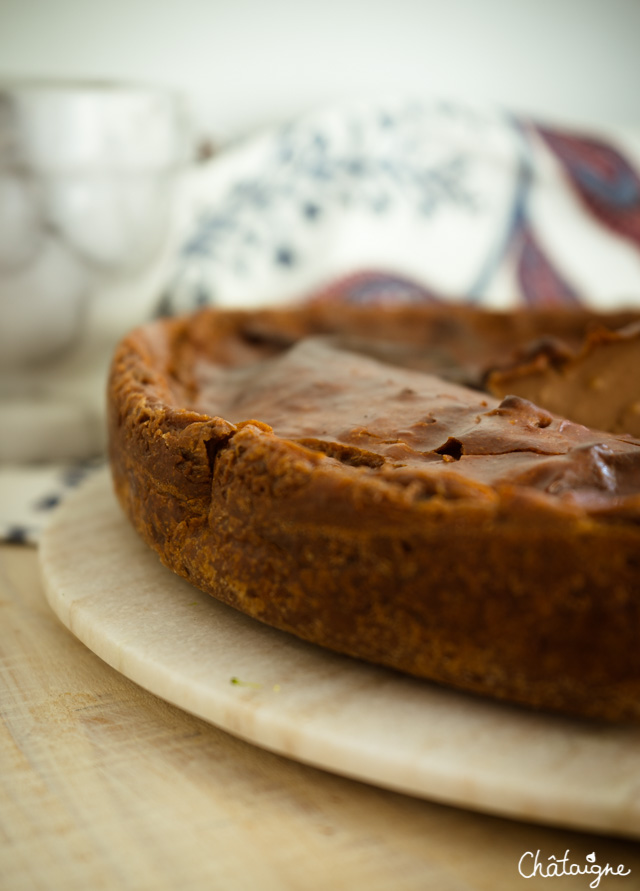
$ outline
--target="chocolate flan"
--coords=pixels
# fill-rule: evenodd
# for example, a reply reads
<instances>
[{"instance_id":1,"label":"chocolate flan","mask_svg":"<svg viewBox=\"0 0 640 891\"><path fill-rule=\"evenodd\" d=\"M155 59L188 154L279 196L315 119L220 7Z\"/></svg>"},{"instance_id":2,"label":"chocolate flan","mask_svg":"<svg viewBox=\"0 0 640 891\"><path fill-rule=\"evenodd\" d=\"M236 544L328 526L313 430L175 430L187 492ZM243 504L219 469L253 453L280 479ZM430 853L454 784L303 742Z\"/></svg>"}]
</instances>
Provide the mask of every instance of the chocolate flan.
<instances>
[{"instance_id":1,"label":"chocolate flan","mask_svg":"<svg viewBox=\"0 0 640 891\"><path fill-rule=\"evenodd\" d=\"M169 568L220 600L261 621L324 647L434 682L527 706L605 720L640 721L640 441L626 430L607 431L575 421L561 400L550 408L515 392L492 394L526 360L526 344L552 337L571 358L586 340L637 321L637 312L600 315L586 311L494 313L467 307L311 307L254 311L204 310L192 316L160 320L135 330L118 346L109 381L110 458L116 494L137 531ZM629 337L612 333L610 342L628 347ZM566 399L575 400L574 378Z\"/></svg>"}]
</instances>

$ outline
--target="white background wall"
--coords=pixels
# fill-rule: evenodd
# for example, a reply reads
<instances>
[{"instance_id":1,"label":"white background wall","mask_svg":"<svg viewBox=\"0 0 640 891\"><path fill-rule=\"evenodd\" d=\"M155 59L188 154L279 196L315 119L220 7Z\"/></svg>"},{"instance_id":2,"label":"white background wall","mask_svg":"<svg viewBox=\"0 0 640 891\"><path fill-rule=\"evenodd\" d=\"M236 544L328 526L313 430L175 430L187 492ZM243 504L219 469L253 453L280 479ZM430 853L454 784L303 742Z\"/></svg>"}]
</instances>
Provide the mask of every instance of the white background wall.
<instances>
[{"instance_id":1,"label":"white background wall","mask_svg":"<svg viewBox=\"0 0 640 891\"><path fill-rule=\"evenodd\" d=\"M0 77L43 76L137 80L186 89L199 126L219 142L241 135L257 126L340 96L369 94L389 88L455 99L487 101L567 122L640 127L640 0L321 0L106 0L0 0Z\"/></svg>"}]
</instances>

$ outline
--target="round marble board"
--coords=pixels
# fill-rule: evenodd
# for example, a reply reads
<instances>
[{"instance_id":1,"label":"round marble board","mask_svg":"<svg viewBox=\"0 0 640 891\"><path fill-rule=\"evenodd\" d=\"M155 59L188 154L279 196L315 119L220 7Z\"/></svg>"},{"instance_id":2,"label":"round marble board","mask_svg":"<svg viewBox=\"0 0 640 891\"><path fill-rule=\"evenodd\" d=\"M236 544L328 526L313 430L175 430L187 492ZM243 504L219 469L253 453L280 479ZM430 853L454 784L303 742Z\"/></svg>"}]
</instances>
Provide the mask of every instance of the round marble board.
<instances>
[{"instance_id":1,"label":"round marble board","mask_svg":"<svg viewBox=\"0 0 640 891\"><path fill-rule=\"evenodd\" d=\"M149 691L231 733L283 755L334 772L424 798L514 818L640 838L640 728L605 726L540 714L452 691L321 649L263 625L223 605L171 573L136 535L115 501L107 471L98 472L64 503L42 538L41 563L49 604L69 630L111 666Z\"/></svg>"}]
</instances>

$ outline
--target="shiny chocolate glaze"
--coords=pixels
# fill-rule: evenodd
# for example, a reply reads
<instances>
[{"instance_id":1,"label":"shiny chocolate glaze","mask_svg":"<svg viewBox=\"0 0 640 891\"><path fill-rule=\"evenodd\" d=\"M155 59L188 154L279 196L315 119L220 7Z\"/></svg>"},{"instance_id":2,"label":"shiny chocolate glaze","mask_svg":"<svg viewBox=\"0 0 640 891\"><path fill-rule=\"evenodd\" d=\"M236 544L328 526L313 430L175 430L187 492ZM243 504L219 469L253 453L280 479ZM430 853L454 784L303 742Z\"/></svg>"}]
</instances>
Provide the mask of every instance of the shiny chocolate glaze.
<instances>
[{"instance_id":1,"label":"shiny chocolate glaze","mask_svg":"<svg viewBox=\"0 0 640 891\"><path fill-rule=\"evenodd\" d=\"M385 474L412 471L422 476L441 474L496 488L503 485L527 486L595 511L630 508L629 498L640 495L640 440L596 431L557 416L518 396L508 395L502 400L421 372L393 366L312 338L301 342L273 358L237 369L201 360L195 368L197 398L190 407L201 414L221 416L236 425L253 419L269 426L277 436L317 450L346 463L384 470Z\"/></svg>"}]
</instances>

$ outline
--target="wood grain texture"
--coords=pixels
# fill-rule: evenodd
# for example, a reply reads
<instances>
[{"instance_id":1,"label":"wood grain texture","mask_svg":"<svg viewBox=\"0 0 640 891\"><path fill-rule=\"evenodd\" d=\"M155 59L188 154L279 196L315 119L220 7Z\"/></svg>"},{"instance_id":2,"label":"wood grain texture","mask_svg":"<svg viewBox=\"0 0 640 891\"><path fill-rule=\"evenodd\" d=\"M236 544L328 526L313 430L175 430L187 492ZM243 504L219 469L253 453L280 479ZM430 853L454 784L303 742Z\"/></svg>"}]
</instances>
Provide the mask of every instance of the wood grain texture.
<instances>
[{"instance_id":1,"label":"wood grain texture","mask_svg":"<svg viewBox=\"0 0 640 891\"><path fill-rule=\"evenodd\" d=\"M516 870L520 856L529 849L562 856L567 848L576 862L595 850L599 862L623 863L633 871L628 877L603 879L601 888L640 888L640 854L633 843L517 823L440 806L337 777L257 749L157 699L112 670L71 635L57 620L44 601L34 549L5 546L0 547L0 673L0 887L5 891L133 889L188 889L266 891L289 889L487 891L589 887L584 876L552 881L537 876L525 883Z\"/></svg>"}]
</instances>

